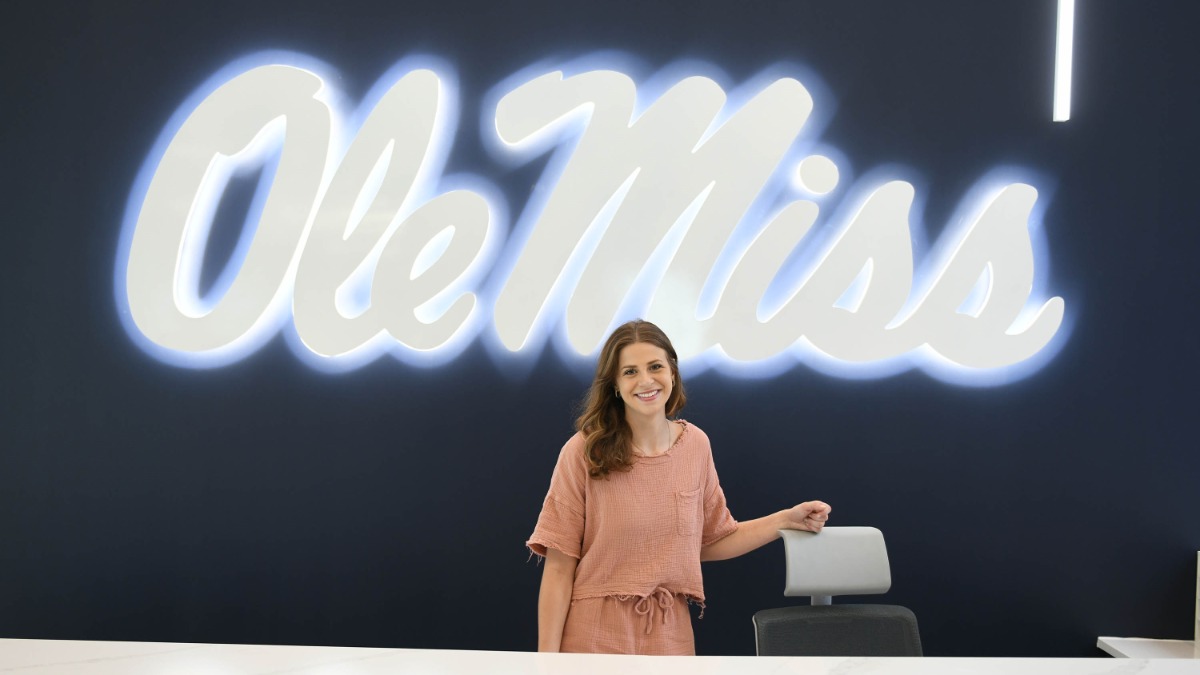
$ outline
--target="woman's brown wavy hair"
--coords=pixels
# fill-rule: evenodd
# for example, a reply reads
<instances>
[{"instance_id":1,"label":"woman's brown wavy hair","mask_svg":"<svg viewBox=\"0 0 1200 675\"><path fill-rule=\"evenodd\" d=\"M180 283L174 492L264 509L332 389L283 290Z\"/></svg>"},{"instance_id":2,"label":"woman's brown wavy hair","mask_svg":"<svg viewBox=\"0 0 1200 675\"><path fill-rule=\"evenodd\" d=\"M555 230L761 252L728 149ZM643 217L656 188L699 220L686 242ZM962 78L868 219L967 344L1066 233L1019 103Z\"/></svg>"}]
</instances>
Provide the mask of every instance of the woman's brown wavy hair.
<instances>
[{"instance_id":1,"label":"woman's brown wavy hair","mask_svg":"<svg viewBox=\"0 0 1200 675\"><path fill-rule=\"evenodd\" d=\"M666 402L666 415L670 418L685 406L686 400L683 384L679 374L677 354L669 339L661 329L652 323L639 319L620 325L607 339L598 358L594 379L582 406L582 411L575 423L576 429L584 435L586 457L591 478L606 477L610 471L628 471L633 464L632 433L625 419L624 400L614 394L621 350L627 346L637 343L647 343L663 349L668 356L673 382L672 391Z\"/></svg>"}]
</instances>

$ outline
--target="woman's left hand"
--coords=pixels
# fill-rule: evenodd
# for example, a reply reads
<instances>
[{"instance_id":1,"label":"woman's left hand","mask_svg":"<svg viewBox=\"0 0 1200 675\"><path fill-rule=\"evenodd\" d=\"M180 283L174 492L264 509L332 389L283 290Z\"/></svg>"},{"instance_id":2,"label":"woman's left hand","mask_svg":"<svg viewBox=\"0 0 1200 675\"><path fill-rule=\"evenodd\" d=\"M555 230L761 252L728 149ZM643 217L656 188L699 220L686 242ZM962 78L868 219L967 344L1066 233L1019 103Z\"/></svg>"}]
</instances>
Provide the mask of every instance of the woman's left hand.
<instances>
[{"instance_id":1,"label":"woman's left hand","mask_svg":"<svg viewBox=\"0 0 1200 675\"><path fill-rule=\"evenodd\" d=\"M809 501L797 505L783 512L786 522L786 529L802 530L817 533L821 531L829 517L832 508L826 503L819 501Z\"/></svg>"}]
</instances>

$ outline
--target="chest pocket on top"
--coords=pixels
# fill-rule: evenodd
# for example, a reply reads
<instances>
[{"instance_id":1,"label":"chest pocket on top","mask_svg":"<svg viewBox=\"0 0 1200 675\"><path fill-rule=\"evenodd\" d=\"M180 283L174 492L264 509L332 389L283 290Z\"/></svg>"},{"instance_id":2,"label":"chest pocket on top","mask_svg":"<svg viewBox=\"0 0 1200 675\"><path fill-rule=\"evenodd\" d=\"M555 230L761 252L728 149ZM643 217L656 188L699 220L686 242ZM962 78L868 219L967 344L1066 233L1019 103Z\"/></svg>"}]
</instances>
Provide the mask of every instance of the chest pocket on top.
<instances>
[{"instance_id":1,"label":"chest pocket on top","mask_svg":"<svg viewBox=\"0 0 1200 675\"><path fill-rule=\"evenodd\" d=\"M677 535L690 537L699 534L703 520L700 507L701 494L702 488L688 491L680 491L675 494Z\"/></svg>"}]
</instances>

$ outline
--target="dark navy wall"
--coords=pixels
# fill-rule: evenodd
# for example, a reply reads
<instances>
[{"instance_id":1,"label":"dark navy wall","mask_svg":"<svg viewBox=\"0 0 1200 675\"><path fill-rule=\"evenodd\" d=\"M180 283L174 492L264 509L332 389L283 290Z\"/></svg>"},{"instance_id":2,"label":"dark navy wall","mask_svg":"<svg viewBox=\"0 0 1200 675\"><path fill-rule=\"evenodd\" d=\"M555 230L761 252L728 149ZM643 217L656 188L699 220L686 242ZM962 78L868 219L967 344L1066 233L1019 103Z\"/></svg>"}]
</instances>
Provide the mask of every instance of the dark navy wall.
<instances>
[{"instance_id":1,"label":"dark navy wall","mask_svg":"<svg viewBox=\"0 0 1200 675\"><path fill-rule=\"evenodd\" d=\"M543 166L504 167L483 150L478 121L487 89L534 62L553 63L607 49L640 59L644 76L683 59L716 63L734 85L776 64L821 78L827 123L821 139L843 152L856 176L888 165L916 184L928 240L933 240L975 181L996 166L1017 166L1041 178L1048 289L1066 300L1071 333L1047 367L1015 383L991 388L947 384L916 370L880 379L842 380L799 365L773 378L745 379L710 371L689 378L688 418L709 432L733 515L748 519L811 497L834 504L834 524L878 526L887 535L895 580L887 599L915 610L929 655L1092 656L1097 634L1190 638L1196 550L1200 549L1200 459L1195 436L1197 200L1198 100L1192 3L1079 3L1073 120L1051 123L1055 1L790 2L287 2L128 3L30 3L7 9L2 122L4 378L0 451L0 637L356 645L517 650L535 646L538 570L523 548L589 373L550 350L503 365L477 341L452 363L429 370L384 359L338 376L310 370L278 338L243 361L209 371L158 363L134 345L118 320L112 280L122 217L137 172L170 114L199 85L232 59L269 48L301 52L330 64L352 100L407 54L434 54L453 66L462 87L460 127L447 169L486 175L518 213ZM707 615L696 627L703 654L752 654L751 613L785 603L781 548L776 544L734 561L706 565Z\"/></svg>"}]
</instances>

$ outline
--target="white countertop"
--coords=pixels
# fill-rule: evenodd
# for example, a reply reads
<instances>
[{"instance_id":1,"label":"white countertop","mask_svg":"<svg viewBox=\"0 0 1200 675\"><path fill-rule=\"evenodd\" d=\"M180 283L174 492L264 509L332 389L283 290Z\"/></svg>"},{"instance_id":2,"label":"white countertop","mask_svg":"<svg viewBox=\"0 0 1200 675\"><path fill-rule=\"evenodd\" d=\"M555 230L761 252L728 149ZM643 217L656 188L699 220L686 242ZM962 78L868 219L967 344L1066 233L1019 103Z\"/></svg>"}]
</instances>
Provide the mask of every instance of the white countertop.
<instances>
[{"instance_id":1,"label":"white countertop","mask_svg":"<svg viewBox=\"0 0 1200 675\"><path fill-rule=\"evenodd\" d=\"M0 672L33 675L241 675L277 673L324 675L428 674L547 675L663 675L735 675L763 673L817 675L897 674L902 675L975 674L1070 675L1129 674L1167 675L1200 673L1200 662L1192 660L1146 659L1109 659L907 658L678 657L619 656L506 652L315 647L0 639Z\"/></svg>"},{"instance_id":2,"label":"white countertop","mask_svg":"<svg viewBox=\"0 0 1200 675\"><path fill-rule=\"evenodd\" d=\"M1190 640L1184 640L1108 637L1102 636L1097 640L1097 647L1115 657L1126 658L1149 659L1174 658L1191 659L1195 658L1195 642ZM1200 672L1200 662L1196 667Z\"/></svg>"}]
</instances>

